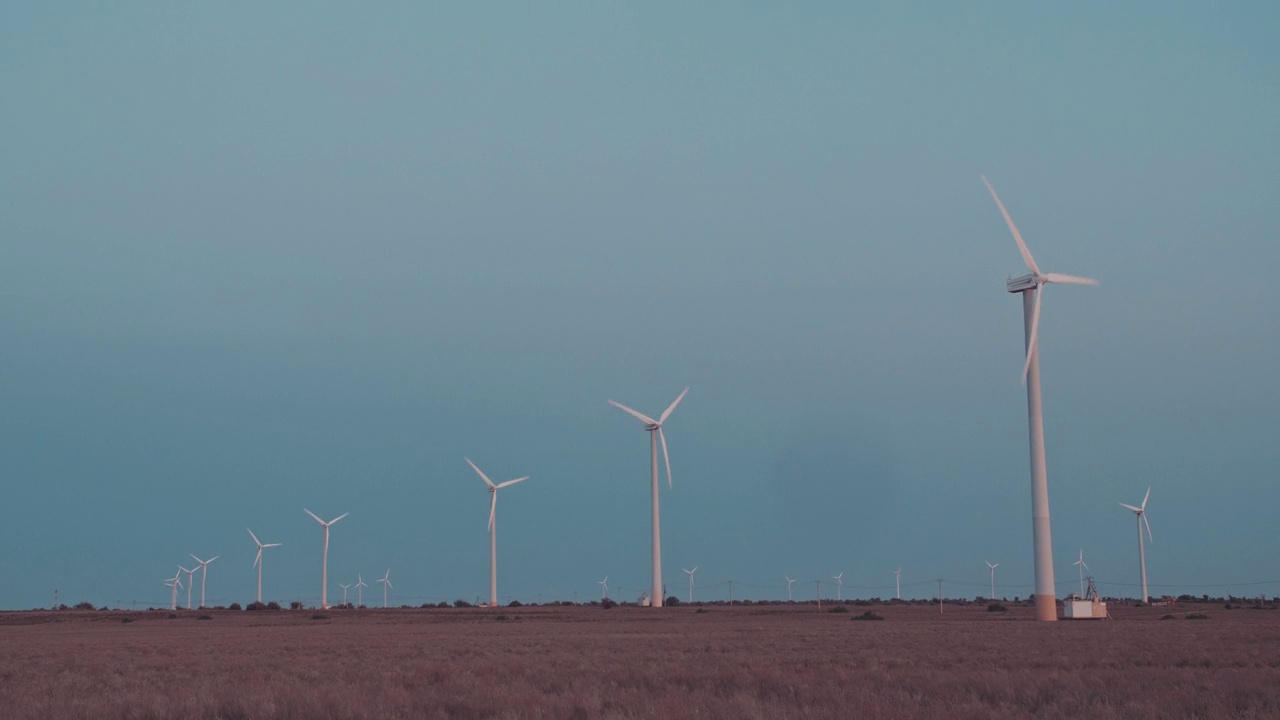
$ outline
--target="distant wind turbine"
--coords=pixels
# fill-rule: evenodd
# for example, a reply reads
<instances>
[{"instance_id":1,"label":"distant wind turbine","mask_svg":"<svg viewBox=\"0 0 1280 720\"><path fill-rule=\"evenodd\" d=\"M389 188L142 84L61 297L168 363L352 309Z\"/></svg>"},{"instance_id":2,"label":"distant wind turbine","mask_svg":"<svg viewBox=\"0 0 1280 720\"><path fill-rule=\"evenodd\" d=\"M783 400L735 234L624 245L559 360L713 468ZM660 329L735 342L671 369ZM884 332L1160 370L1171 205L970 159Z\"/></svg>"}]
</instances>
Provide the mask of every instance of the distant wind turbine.
<instances>
[{"instance_id":1,"label":"distant wind turbine","mask_svg":"<svg viewBox=\"0 0 1280 720\"><path fill-rule=\"evenodd\" d=\"M658 445L661 444L664 459L666 464L669 486L671 487L671 473L669 457L663 429L663 425L690 389L687 386L656 420L616 401L608 400L609 403L645 423L645 430L650 433L651 439L652 537L652 583L653 591L651 607L663 607L663 588L661 568L661 543L660 532Z\"/></svg>"},{"instance_id":2,"label":"distant wind turbine","mask_svg":"<svg viewBox=\"0 0 1280 720\"><path fill-rule=\"evenodd\" d=\"M389 568L388 568L383 578L376 581L384 584L384 609L388 608L387 607L387 592L388 588L393 587L389 580Z\"/></svg>"},{"instance_id":3,"label":"distant wind turbine","mask_svg":"<svg viewBox=\"0 0 1280 720\"><path fill-rule=\"evenodd\" d=\"M331 526L347 516L350 513L344 513L330 521L326 522L304 507L304 511L322 526L324 539L322 559L322 574L321 609L327 609L327 555L329 543L329 531Z\"/></svg>"},{"instance_id":4,"label":"distant wind turbine","mask_svg":"<svg viewBox=\"0 0 1280 720\"><path fill-rule=\"evenodd\" d=\"M348 589L353 586L350 584L341 584L340 582L340 586L343 590L343 607L347 606L347 593Z\"/></svg>"},{"instance_id":5,"label":"distant wind turbine","mask_svg":"<svg viewBox=\"0 0 1280 720\"><path fill-rule=\"evenodd\" d=\"M691 570L686 569L682 570L688 575L689 587L689 602L692 603L694 595L694 572L695 574L699 566L695 566L695 568Z\"/></svg>"},{"instance_id":6,"label":"distant wind turbine","mask_svg":"<svg viewBox=\"0 0 1280 720\"><path fill-rule=\"evenodd\" d=\"M788 601L791 602L793 601L792 592L792 584L797 580L791 579L788 575L784 575L784 579L785 579L787 583L788 597Z\"/></svg>"},{"instance_id":7,"label":"distant wind turbine","mask_svg":"<svg viewBox=\"0 0 1280 720\"><path fill-rule=\"evenodd\" d=\"M837 589L837 600L842 602L842 581L843 571L838 575L832 577L836 581Z\"/></svg>"},{"instance_id":8,"label":"distant wind turbine","mask_svg":"<svg viewBox=\"0 0 1280 720\"><path fill-rule=\"evenodd\" d=\"M257 594L256 601L262 603L262 560L264 548L275 547L279 547L283 543L275 543L263 544L251 530L247 528L249 534L257 546L257 554L253 566L257 568Z\"/></svg>"},{"instance_id":9,"label":"distant wind turbine","mask_svg":"<svg viewBox=\"0 0 1280 720\"><path fill-rule=\"evenodd\" d=\"M1085 595L1084 582L1084 577L1083 572L1088 569L1083 559L1083 552L1081 547L1080 551L1079 560L1072 564L1079 568L1080 582L1080 593L1079 598L1083 599Z\"/></svg>"},{"instance_id":10,"label":"distant wind turbine","mask_svg":"<svg viewBox=\"0 0 1280 720\"><path fill-rule=\"evenodd\" d=\"M900 592L900 582L901 566L899 569L894 571L895 576L896 594L896 599L901 599Z\"/></svg>"},{"instance_id":11,"label":"distant wind turbine","mask_svg":"<svg viewBox=\"0 0 1280 720\"><path fill-rule=\"evenodd\" d=\"M1142 589L1142 602L1146 605L1149 601L1147 574L1145 563L1145 549L1142 531L1145 523L1148 537L1153 541L1149 523L1146 514L1146 506L1149 499L1151 488L1149 487L1140 507L1119 503L1123 507L1135 513L1137 523Z\"/></svg>"},{"instance_id":12,"label":"distant wind turbine","mask_svg":"<svg viewBox=\"0 0 1280 720\"><path fill-rule=\"evenodd\" d=\"M358 592L358 607L364 607L362 596L362 589L369 586L365 583L364 583L360 574L358 574L358 581L355 587L357 588Z\"/></svg>"},{"instance_id":13,"label":"distant wind turbine","mask_svg":"<svg viewBox=\"0 0 1280 720\"><path fill-rule=\"evenodd\" d=\"M597 581L597 584L602 584L602 601L607 599L607 581L608 577L607 574L602 581Z\"/></svg>"},{"instance_id":14,"label":"distant wind turbine","mask_svg":"<svg viewBox=\"0 0 1280 720\"><path fill-rule=\"evenodd\" d=\"M994 585L995 569L999 566L999 562L994 564L984 560L989 568L990 570L990 592L989 599L995 600L995 596Z\"/></svg>"},{"instance_id":15,"label":"distant wind turbine","mask_svg":"<svg viewBox=\"0 0 1280 720\"><path fill-rule=\"evenodd\" d=\"M205 598L205 591L207 576L207 566L221 556L215 556L207 560L202 560L193 554L189 555L198 562L202 567L202 583L200 608L206 607Z\"/></svg>"},{"instance_id":16,"label":"distant wind turbine","mask_svg":"<svg viewBox=\"0 0 1280 720\"><path fill-rule=\"evenodd\" d=\"M486 484L491 495L491 507L488 524L488 528L490 532L491 549L490 556L490 594L489 607L497 607L496 550L496 503L498 490L518 483L527 480L530 476L525 476L495 484L468 458L464 458L467 462Z\"/></svg>"},{"instance_id":17,"label":"distant wind turbine","mask_svg":"<svg viewBox=\"0 0 1280 720\"><path fill-rule=\"evenodd\" d=\"M164 584L172 589L171 610L177 610L177 589L182 585L180 577L183 570L179 565L179 570L172 579L168 579L164 581Z\"/></svg>"},{"instance_id":18,"label":"distant wind turbine","mask_svg":"<svg viewBox=\"0 0 1280 720\"><path fill-rule=\"evenodd\" d=\"M1026 357L1023 373L1023 381L1027 388L1035 570L1035 596L1037 620L1056 621L1057 617L1045 449L1038 352L1038 328L1041 302L1045 285L1052 283L1087 285L1097 285L1097 280L1055 273L1041 273L1014 222L990 183L982 176L983 181L996 203L1018 246L1030 274L1007 281L1007 292L1022 294L1026 337Z\"/></svg>"},{"instance_id":19,"label":"distant wind turbine","mask_svg":"<svg viewBox=\"0 0 1280 720\"><path fill-rule=\"evenodd\" d=\"M186 585L187 595L186 609L191 609L192 605L192 601L193 575L197 568L188 569L183 566L179 566L180 570L187 573L188 576Z\"/></svg>"}]
</instances>

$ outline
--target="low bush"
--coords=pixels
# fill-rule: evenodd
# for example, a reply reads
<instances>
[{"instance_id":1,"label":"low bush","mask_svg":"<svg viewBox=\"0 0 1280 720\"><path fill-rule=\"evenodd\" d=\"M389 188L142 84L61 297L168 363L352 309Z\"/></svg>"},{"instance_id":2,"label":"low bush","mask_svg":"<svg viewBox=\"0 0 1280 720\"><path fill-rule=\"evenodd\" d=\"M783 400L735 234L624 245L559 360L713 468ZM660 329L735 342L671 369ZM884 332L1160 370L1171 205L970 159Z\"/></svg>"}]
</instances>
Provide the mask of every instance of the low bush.
<instances>
[{"instance_id":1,"label":"low bush","mask_svg":"<svg viewBox=\"0 0 1280 720\"><path fill-rule=\"evenodd\" d=\"M232 602L228 609L235 611L241 611L242 609L241 604Z\"/></svg>"},{"instance_id":2,"label":"low bush","mask_svg":"<svg viewBox=\"0 0 1280 720\"><path fill-rule=\"evenodd\" d=\"M680 605L680 601L678 597L674 596L670 596L664 600L664 605L669 606L675 607Z\"/></svg>"},{"instance_id":3,"label":"low bush","mask_svg":"<svg viewBox=\"0 0 1280 720\"><path fill-rule=\"evenodd\" d=\"M601 608L606 610L611 609L617 606L616 602L608 598L605 598L601 601L600 606Z\"/></svg>"},{"instance_id":4,"label":"low bush","mask_svg":"<svg viewBox=\"0 0 1280 720\"><path fill-rule=\"evenodd\" d=\"M320 613L316 613L309 618L312 620L327 620L328 616Z\"/></svg>"},{"instance_id":5,"label":"low bush","mask_svg":"<svg viewBox=\"0 0 1280 720\"><path fill-rule=\"evenodd\" d=\"M1007 612L1008 608L1004 605L998 602L993 602L988 605L987 610L989 612Z\"/></svg>"},{"instance_id":6,"label":"low bush","mask_svg":"<svg viewBox=\"0 0 1280 720\"><path fill-rule=\"evenodd\" d=\"M303 603L300 601L292 601L290 604L290 610L299 610L303 609Z\"/></svg>"},{"instance_id":7,"label":"low bush","mask_svg":"<svg viewBox=\"0 0 1280 720\"><path fill-rule=\"evenodd\" d=\"M848 609L843 605L835 605L828 611L831 613L849 613Z\"/></svg>"},{"instance_id":8,"label":"low bush","mask_svg":"<svg viewBox=\"0 0 1280 720\"><path fill-rule=\"evenodd\" d=\"M1187 620L1205 620L1209 619L1209 615L1202 613L1189 613L1186 617Z\"/></svg>"},{"instance_id":9,"label":"low bush","mask_svg":"<svg viewBox=\"0 0 1280 720\"><path fill-rule=\"evenodd\" d=\"M882 621L884 618L869 610L861 614L855 616L849 619L855 621Z\"/></svg>"},{"instance_id":10,"label":"low bush","mask_svg":"<svg viewBox=\"0 0 1280 720\"><path fill-rule=\"evenodd\" d=\"M514 599L509 602L508 607L517 608L522 607L522 603L519 601Z\"/></svg>"},{"instance_id":11,"label":"low bush","mask_svg":"<svg viewBox=\"0 0 1280 720\"><path fill-rule=\"evenodd\" d=\"M87 602L83 602L77 603L74 607L75 610L96 610L95 606L91 603L86 601Z\"/></svg>"},{"instance_id":12,"label":"low bush","mask_svg":"<svg viewBox=\"0 0 1280 720\"><path fill-rule=\"evenodd\" d=\"M266 610L281 610L282 608L278 602L274 601L271 601L266 604Z\"/></svg>"},{"instance_id":13,"label":"low bush","mask_svg":"<svg viewBox=\"0 0 1280 720\"><path fill-rule=\"evenodd\" d=\"M468 608L473 607L471 603L462 599L454 600L453 607L458 608Z\"/></svg>"},{"instance_id":14,"label":"low bush","mask_svg":"<svg viewBox=\"0 0 1280 720\"><path fill-rule=\"evenodd\" d=\"M213 619L212 615L207 614L203 614L197 617L197 619L202 621L207 620L211 620Z\"/></svg>"}]
</instances>

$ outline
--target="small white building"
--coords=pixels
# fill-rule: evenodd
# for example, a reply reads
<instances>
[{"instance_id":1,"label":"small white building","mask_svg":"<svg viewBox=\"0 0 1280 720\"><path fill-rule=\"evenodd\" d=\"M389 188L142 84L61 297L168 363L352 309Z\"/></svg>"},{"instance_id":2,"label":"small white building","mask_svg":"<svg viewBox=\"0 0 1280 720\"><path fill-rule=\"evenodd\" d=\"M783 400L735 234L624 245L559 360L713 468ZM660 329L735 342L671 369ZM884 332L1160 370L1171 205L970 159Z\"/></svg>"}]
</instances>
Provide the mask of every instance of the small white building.
<instances>
[{"instance_id":1,"label":"small white building","mask_svg":"<svg viewBox=\"0 0 1280 720\"><path fill-rule=\"evenodd\" d=\"M1105 603L1099 600L1096 596L1088 600L1077 599L1074 595L1064 600L1064 619L1106 619L1108 615Z\"/></svg>"}]
</instances>

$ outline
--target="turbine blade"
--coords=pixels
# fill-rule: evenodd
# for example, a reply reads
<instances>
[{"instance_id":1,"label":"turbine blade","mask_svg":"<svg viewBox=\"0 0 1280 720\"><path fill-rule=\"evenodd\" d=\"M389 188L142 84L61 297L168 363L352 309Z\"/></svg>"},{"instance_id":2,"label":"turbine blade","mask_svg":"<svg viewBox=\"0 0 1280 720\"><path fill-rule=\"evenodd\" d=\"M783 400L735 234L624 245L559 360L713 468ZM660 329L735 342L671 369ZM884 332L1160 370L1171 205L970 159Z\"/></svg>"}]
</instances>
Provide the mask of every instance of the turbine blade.
<instances>
[{"instance_id":1,"label":"turbine blade","mask_svg":"<svg viewBox=\"0 0 1280 720\"><path fill-rule=\"evenodd\" d=\"M1149 487L1147 491L1143 501L1141 507L1144 511L1150 494L1151 488Z\"/></svg>"},{"instance_id":2,"label":"turbine blade","mask_svg":"<svg viewBox=\"0 0 1280 720\"><path fill-rule=\"evenodd\" d=\"M1153 542L1153 538L1151 532L1149 520L1144 512L1141 516L1147 530L1149 539Z\"/></svg>"},{"instance_id":3,"label":"turbine blade","mask_svg":"<svg viewBox=\"0 0 1280 720\"><path fill-rule=\"evenodd\" d=\"M216 560L221 556L215 556L206 562L206 564L211 563Z\"/></svg>"},{"instance_id":4,"label":"turbine blade","mask_svg":"<svg viewBox=\"0 0 1280 720\"><path fill-rule=\"evenodd\" d=\"M188 554L199 563L203 565L207 562L202 560L193 554Z\"/></svg>"},{"instance_id":5,"label":"turbine blade","mask_svg":"<svg viewBox=\"0 0 1280 720\"><path fill-rule=\"evenodd\" d=\"M525 476L518 478L501 483L496 486L496 489L500 489L516 484L525 480L529 479L529 476Z\"/></svg>"},{"instance_id":6,"label":"turbine blade","mask_svg":"<svg viewBox=\"0 0 1280 720\"><path fill-rule=\"evenodd\" d=\"M1066 284L1086 285L1095 286L1099 285L1099 281L1089 278L1056 273L1048 273L1043 276L1047 282Z\"/></svg>"},{"instance_id":7,"label":"turbine blade","mask_svg":"<svg viewBox=\"0 0 1280 720\"><path fill-rule=\"evenodd\" d=\"M491 506L491 511L489 517L488 525L487 529L492 530L494 525L496 512L496 506L497 492L492 493Z\"/></svg>"},{"instance_id":8,"label":"turbine blade","mask_svg":"<svg viewBox=\"0 0 1280 720\"><path fill-rule=\"evenodd\" d=\"M984 175L982 179L999 208L1017 244L1027 266L1034 274L1039 275L1040 272L1032 256L1014 222L994 189Z\"/></svg>"},{"instance_id":9,"label":"turbine blade","mask_svg":"<svg viewBox=\"0 0 1280 720\"><path fill-rule=\"evenodd\" d=\"M331 526L331 525L335 524L342 519L349 515L349 512L346 512L330 521L326 524Z\"/></svg>"},{"instance_id":10,"label":"turbine blade","mask_svg":"<svg viewBox=\"0 0 1280 720\"><path fill-rule=\"evenodd\" d=\"M629 407L612 400L607 401L612 405L628 413L647 424L655 425L659 423L653 419Z\"/></svg>"},{"instance_id":11,"label":"turbine blade","mask_svg":"<svg viewBox=\"0 0 1280 720\"><path fill-rule=\"evenodd\" d=\"M257 554L254 562L251 567L257 567L261 559L263 550L262 546L259 546Z\"/></svg>"},{"instance_id":12,"label":"turbine blade","mask_svg":"<svg viewBox=\"0 0 1280 720\"><path fill-rule=\"evenodd\" d=\"M251 537L257 545L262 546L262 544L259 540L254 533L252 533L251 529L246 528Z\"/></svg>"},{"instance_id":13,"label":"turbine blade","mask_svg":"<svg viewBox=\"0 0 1280 720\"><path fill-rule=\"evenodd\" d=\"M1142 509L1134 506L1123 503L1119 503L1121 506L1134 512L1140 514L1143 512Z\"/></svg>"},{"instance_id":14,"label":"turbine blade","mask_svg":"<svg viewBox=\"0 0 1280 720\"><path fill-rule=\"evenodd\" d=\"M322 520L316 515L304 507L304 511L309 515L317 522L323 526L326 523Z\"/></svg>"},{"instance_id":15,"label":"turbine blade","mask_svg":"<svg viewBox=\"0 0 1280 720\"><path fill-rule=\"evenodd\" d=\"M1042 284L1036 291L1036 299L1033 314L1031 331L1028 341L1026 358L1022 375L1022 381L1025 386L1029 371L1029 367L1037 347L1038 337L1038 325L1040 317L1041 302L1045 289Z\"/></svg>"},{"instance_id":16,"label":"turbine blade","mask_svg":"<svg viewBox=\"0 0 1280 720\"><path fill-rule=\"evenodd\" d=\"M659 424L664 423L669 417L688 392L690 387L686 387L662 414L659 419Z\"/></svg>"},{"instance_id":17,"label":"turbine blade","mask_svg":"<svg viewBox=\"0 0 1280 720\"><path fill-rule=\"evenodd\" d=\"M661 443L668 476L669 490L672 486L671 469L668 451L664 433L660 424L657 431L658 432Z\"/></svg>"},{"instance_id":18,"label":"turbine blade","mask_svg":"<svg viewBox=\"0 0 1280 720\"><path fill-rule=\"evenodd\" d=\"M494 483L468 458L464 458L466 461L473 469L484 481L490 488L495 487Z\"/></svg>"},{"instance_id":19,"label":"turbine blade","mask_svg":"<svg viewBox=\"0 0 1280 720\"><path fill-rule=\"evenodd\" d=\"M1082 565L1085 570L1087 570L1089 569L1086 563L1085 563L1081 560L1080 564Z\"/></svg>"},{"instance_id":20,"label":"turbine blade","mask_svg":"<svg viewBox=\"0 0 1280 720\"><path fill-rule=\"evenodd\" d=\"M385 581L388 587L393 588L394 588L394 585L387 579Z\"/></svg>"},{"instance_id":21,"label":"turbine blade","mask_svg":"<svg viewBox=\"0 0 1280 720\"><path fill-rule=\"evenodd\" d=\"M266 544L262 545L263 548L276 547L282 546L284 544L282 543L274 543L270 544Z\"/></svg>"}]
</instances>

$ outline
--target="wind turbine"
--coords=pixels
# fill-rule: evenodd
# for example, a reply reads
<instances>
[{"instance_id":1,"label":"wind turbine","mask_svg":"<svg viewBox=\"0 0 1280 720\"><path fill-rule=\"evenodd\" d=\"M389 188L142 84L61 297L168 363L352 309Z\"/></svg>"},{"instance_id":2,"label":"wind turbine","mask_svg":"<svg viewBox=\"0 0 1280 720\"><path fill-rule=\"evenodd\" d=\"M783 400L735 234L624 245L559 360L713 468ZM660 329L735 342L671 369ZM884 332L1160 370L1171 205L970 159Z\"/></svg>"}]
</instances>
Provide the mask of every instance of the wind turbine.
<instances>
[{"instance_id":1,"label":"wind turbine","mask_svg":"<svg viewBox=\"0 0 1280 720\"><path fill-rule=\"evenodd\" d=\"M384 584L384 609L388 608L387 607L387 589L394 586L389 582L389 567L386 573L382 579L376 581Z\"/></svg>"},{"instance_id":2,"label":"wind turbine","mask_svg":"<svg viewBox=\"0 0 1280 720\"><path fill-rule=\"evenodd\" d=\"M1083 599L1085 595L1084 584L1084 579L1083 572L1088 569L1083 559L1083 552L1081 547L1079 558L1073 565L1078 566L1080 578L1080 593L1079 598Z\"/></svg>"},{"instance_id":3,"label":"wind turbine","mask_svg":"<svg viewBox=\"0 0 1280 720\"><path fill-rule=\"evenodd\" d=\"M340 586L343 590L343 604L344 608L347 604L347 593L348 589L353 585L349 584L341 584L340 582Z\"/></svg>"},{"instance_id":4,"label":"wind turbine","mask_svg":"<svg viewBox=\"0 0 1280 720\"><path fill-rule=\"evenodd\" d=\"M171 610L177 610L176 600L177 602L177 590L182 584L180 578L181 573L184 569L179 566L179 570L172 579L168 579L163 581L165 585L171 587L172 591L171 606Z\"/></svg>"},{"instance_id":5,"label":"wind turbine","mask_svg":"<svg viewBox=\"0 0 1280 720\"><path fill-rule=\"evenodd\" d=\"M186 609L191 609L191 596L193 584L193 575L197 568L188 569L183 566L178 566L180 570L187 573L188 577L186 586L188 598L187 598Z\"/></svg>"},{"instance_id":6,"label":"wind turbine","mask_svg":"<svg viewBox=\"0 0 1280 720\"><path fill-rule=\"evenodd\" d=\"M607 598L607 581L608 577L607 574L602 581L597 581L597 585L598 584L602 585L602 601Z\"/></svg>"},{"instance_id":7,"label":"wind turbine","mask_svg":"<svg viewBox=\"0 0 1280 720\"><path fill-rule=\"evenodd\" d=\"M984 560L989 568L990 570L990 592L989 599L994 600L995 598L994 585L995 569L999 566L999 562L994 564Z\"/></svg>"},{"instance_id":8,"label":"wind turbine","mask_svg":"<svg viewBox=\"0 0 1280 720\"><path fill-rule=\"evenodd\" d=\"M207 566L221 556L215 556L206 561L207 560L202 560L193 554L189 555L198 562L202 567L202 586L200 607L205 608L205 589L207 577Z\"/></svg>"},{"instance_id":9,"label":"wind turbine","mask_svg":"<svg viewBox=\"0 0 1280 720\"><path fill-rule=\"evenodd\" d=\"M901 599L900 592L900 582L901 566L899 569L894 571L895 577L896 595L896 599Z\"/></svg>"},{"instance_id":10,"label":"wind turbine","mask_svg":"<svg viewBox=\"0 0 1280 720\"><path fill-rule=\"evenodd\" d=\"M667 469L669 488L671 487L671 471L665 436L662 429L664 424L690 389L686 387L659 417L655 420L629 407L612 400L609 403L645 423L645 430L650 433L651 441L652 530L652 582L653 590L651 607L663 607L661 561L661 543L660 534L658 446L660 442Z\"/></svg>"},{"instance_id":11,"label":"wind turbine","mask_svg":"<svg viewBox=\"0 0 1280 720\"><path fill-rule=\"evenodd\" d=\"M695 568L691 570L686 569L682 570L689 576L689 602L693 603L694 575L695 574L699 566L695 566Z\"/></svg>"},{"instance_id":12,"label":"wind turbine","mask_svg":"<svg viewBox=\"0 0 1280 720\"><path fill-rule=\"evenodd\" d=\"M330 526L346 517L349 513L344 513L330 521L326 522L304 507L304 512L311 516L314 520L322 526L323 530L324 540L322 560L322 579L321 602L321 609L327 609L327 554L329 543L329 532Z\"/></svg>"},{"instance_id":13,"label":"wind turbine","mask_svg":"<svg viewBox=\"0 0 1280 720\"><path fill-rule=\"evenodd\" d=\"M838 575L832 577L836 581L837 587L837 600L842 602L842 581L843 571Z\"/></svg>"},{"instance_id":14,"label":"wind turbine","mask_svg":"<svg viewBox=\"0 0 1280 720\"><path fill-rule=\"evenodd\" d=\"M358 572L358 581L355 587L357 588L358 592L358 607L363 607L362 593L362 589L369 586L363 582L361 575Z\"/></svg>"},{"instance_id":15,"label":"wind turbine","mask_svg":"<svg viewBox=\"0 0 1280 720\"><path fill-rule=\"evenodd\" d=\"M491 495L491 508L489 517L488 528L490 532L491 549L490 556L490 594L489 607L497 607L496 554L496 509L497 491L501 489L518 483L527 480L529 476L525 476L503 482L495 485L469 458L464 458L466 461L488 486L488 491Z\"/></svg>"},{"instance_id":16,"label":"wind turbine","mask_svg":"<svg viewBox=\"0 0 1280 720\"><path fill-rule=\"evenodd\" d=\"M1148 538L1153 540L1145 509L1148 501L1151 489L1149 487L1140 507L1119 503L1123 507L1135 513L1137 524L1142 587L1142 602L1146 605L1149 601L1147 575L1145 564L1145 550L1142 532L1143 525L1146 525Z\"/></svg>"},{"instance_id":17,"label":"wind turbine","mask_svg":"<svg viewBox=\"0 0 1280 720\"><path fill-rule=\"evenodd\" d=\"M791 602L793 601L792 592L792 585L796 580L792 579L788 576L784 574L784 578L787 583L788 597L788 601Z\"/></svg>"},{"instance_id":18,"label":"wind turbine","mask_svg":"<svg viewBox=\"0 0 1280 720\"><path fill-rule=\"evenodd\" d=\"M262 603L262 558L264 548L275 547L281 546L282 543L263 544L250 529L246 528L248 532L258 548L257 554L253 566L258 569L257 592L256 602Z\"/></svg>"},{"instance_id":19,"label":"wind turbine","mask_svg":"<svg viewBox=\"0 0 1280 720\"><path fill-rule=\"evenodd\" d=\"M1037 337L1041 302L1044 286L1051 283L1087 285L1097 285L1097 280L1055 273L1041 273L1011 217L993 188L984 176L983 181L999 208L1017 244L1030 273L1007 281L1007 292L1022 293L1026 339L1026 358L1022 377L1027 390L1035 573L1035 595L1037 620L1056 621L1057 617L1043 421Z\"/></svg>"}]
</instances>

